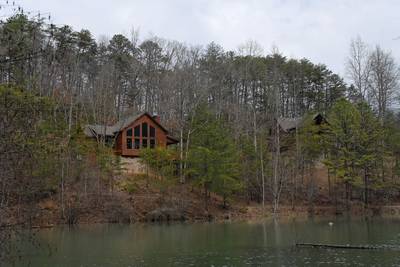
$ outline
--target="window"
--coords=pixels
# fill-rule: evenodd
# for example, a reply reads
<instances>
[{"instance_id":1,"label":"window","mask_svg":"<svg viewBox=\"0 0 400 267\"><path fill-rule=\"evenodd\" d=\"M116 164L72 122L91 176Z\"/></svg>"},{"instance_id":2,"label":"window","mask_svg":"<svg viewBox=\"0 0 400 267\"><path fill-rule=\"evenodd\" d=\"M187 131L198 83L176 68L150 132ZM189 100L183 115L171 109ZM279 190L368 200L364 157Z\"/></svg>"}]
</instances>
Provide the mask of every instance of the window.
<instances>
[{"instance_id":1,"label":"window","mask_svg":"<svg viewBox=\"0 0 400 267\"><path fill-rule=\"evenodd\" d=\"M147 139L143 139L142 142L142 148L147 148Z\"/></svg>"},{"instance_id":2,"label":"window","mask_svg":"<svg viewBox=\"0 0 400 267\"><path fill-rule=\"evenodd\" d=\"M127 149L132 149L132 139L131 138L127 138Z\"/></svg>"},{"instance_id":3,"label":"window","mask_svg":"<svg viewBox=\"0 0 400 267\"><path fill-rule=\"evenodd\" d=\"M134 130L134 136L136 137L140 137L140 125L139 125L135 127Z\"/></svg>"},{"instance_id":4,"label":"window","mask_svg":"<svg viewBox=\"0 0 400 267\"><path fill-rule=\"evenodd\" d=\"M154 148L155 146L155 140L154 139L150 139L150 148Z\"/></svg>"},{"instance_id":5,"label":"window","mask_svg":"<svg viewBox=\"0 0 400 267\"><path fill-rule=\"evenodd\" d=\"M139 149L140 147L140 139L134 139L134 149Z\"/></svg>"},{"instance_id":6,"label":"window","mask_svg":"<svg viewBox=\"0 0 400 267\"><path fill-rule=\"evenodd\" d=\"M127 149L140 149L140 125L135 126L137 127L127 129L126 136L127 134Z\"/></svg>"},{"instance_id":7,"label":"window","mask_svg":"<svg viewBox=\"0 0 400 267\"><path fill-rule=\"evenodd\" d=\"M148 136L148 125L147 123L143 123L142 126L142 137L143 137L147 138Z\"/></svg>"},{"instance_id":8,"label":"window","mask_svg":"<svg viewBox=\"0 0 400 267\"><path fill-rule=\"evenodd\" d=\"M127 140L126 138L127 142L126 140L127 145L127 149L132 149L133 147L133 142L132 138L133 130L134 129L130 128L129 129L128 128L126 132Z\"/></svg>"},{"instance_id":9,"label":"window","mask_svg":"<svg viewBox=\"0 0 400 267\"><path fill-rule=\"evenodd\" d=\"M154 148L156 145L156 131L155 127L152 126L145 122L140 125L138 125L132 129L128 129L127 132L127 140L129 139L131 140L127 142L128 149L132 149L149 148L147 147ZM132 138L132 134L133 132L133 136Z\"/></svg>"}]
</instances>

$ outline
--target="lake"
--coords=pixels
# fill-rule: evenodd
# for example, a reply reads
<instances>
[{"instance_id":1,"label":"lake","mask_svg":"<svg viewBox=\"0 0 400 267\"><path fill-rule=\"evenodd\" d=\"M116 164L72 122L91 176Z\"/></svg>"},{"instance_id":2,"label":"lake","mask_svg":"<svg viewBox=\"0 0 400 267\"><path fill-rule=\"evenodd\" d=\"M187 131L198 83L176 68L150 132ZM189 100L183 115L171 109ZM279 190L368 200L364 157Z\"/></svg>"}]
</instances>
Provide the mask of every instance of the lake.
<instances>
[{"instance_id":1,"label":"lake","mask_svg":"<svg viewBox=\"0 0 400 267\"><path fill-rule=\"evenodd\" d=\"M40 247L24 244L22 251L24 261L14 266L51 267L67 267L134 266L400 266L400 250L362 250L342 249L298 248L293 245L297 242L309 242L335 244L372 245L400 245L400 220L380 219L367 220L363 219L354 219L350 220L341 218L333 220L310 219L301 221L287 220L281 222L272 220L250 223L206 223L162 225L154 224L112 225L101 225L79 226L73 228L63 227L41 230L35 236L40 243ZM332 226L328 225L330 221L334 222Z\"/></svg>"}]
</instances>

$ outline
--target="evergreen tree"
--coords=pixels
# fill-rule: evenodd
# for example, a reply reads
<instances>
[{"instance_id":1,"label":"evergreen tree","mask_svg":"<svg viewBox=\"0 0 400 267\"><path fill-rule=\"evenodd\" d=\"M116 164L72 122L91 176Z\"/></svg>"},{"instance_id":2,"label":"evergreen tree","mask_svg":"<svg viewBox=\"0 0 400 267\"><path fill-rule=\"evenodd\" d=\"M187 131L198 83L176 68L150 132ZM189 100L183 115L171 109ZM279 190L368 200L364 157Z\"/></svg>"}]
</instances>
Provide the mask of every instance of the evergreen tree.
<instances>
[{"instance_id":1,"label":"evergreen tree","mask_svg":"<svg viewBox=\"0 0 400 267\"><path fill-rule=\"evenodd\" d=\"M163 196L169 186L175 183L177 179L177 173L179 161L177 160L178 156L175 150L167 148L159 147L151 148L142 149L140 152L141 161L146 164L147 169L146 178L146 184L148 187L151 181L153 186L154 185L159 188Z\"/></svg>"},{"instance_id":2,"label":"evergreen tree","mask_svg":"<svg viewBox=\"0 0 400 267\"><path fill-rule=\"evenodd\" d=\"M221 120L215 118L215 115L211 114L204 106L197 110L194 122L197 130L193 133L191 146L188 159L189 173L196 185L201 186L204 190L205 204L205 208L208 209L209 192L214 192L222 196L224 200L224 206L226 206L226 202L233 193L241 188L241 184L239 180L238 166L238 155L233 140L230 135L229 129L224 126Z\"/></svg>"},{"instance_id":3,"label":"evergreen tree","mask_svg":"<svg viewBox=\"0 0 400 267\"><path fill-rule=\"evenodd\" d=\"M360 115L360 126L357 138L357 150L356 155L357 159L357 165L360 169L360 173L359 177L362 178L362 182L364 191L363 196L365 206L367 206L369 202L369 192L371 188L376 188L379 184L377 177L377 171L375 168L376 162L383 156L379 148L380 147L379 143L382 139L383 131L378 120L370 107L367 103L363 102L357 105Z\"/></svg>"},{"instance_id":4,"label":"evergreen tree","mask_svg":"<svg viewBox=\"0 0 400 267\"><path fill-rule=\"evenodd\" d=\"M358 109L348 101L344 99L341 99L335 103L330 112L328 118L329 126L328 133L325 137L328 150L328 156L325 162L332 173L344 183L345 187L345 196L347 207L351 196L351 186L356 182L358 156L357 151L359 139L361 115Z\"/></svg>"}]
</instances>

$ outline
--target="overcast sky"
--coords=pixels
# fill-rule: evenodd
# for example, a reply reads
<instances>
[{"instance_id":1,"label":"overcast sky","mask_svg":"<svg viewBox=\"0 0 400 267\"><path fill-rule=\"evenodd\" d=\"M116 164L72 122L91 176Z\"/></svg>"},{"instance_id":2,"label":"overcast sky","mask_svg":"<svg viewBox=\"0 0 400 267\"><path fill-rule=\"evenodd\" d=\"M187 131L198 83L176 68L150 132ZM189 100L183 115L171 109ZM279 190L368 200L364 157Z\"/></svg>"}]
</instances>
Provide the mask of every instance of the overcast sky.
<instances>
[{"instance_id":1,"label":"overcast sky","mask_svg":"<svg viewBox=\"0 0 400 267\"><path fill-rule=\"evenodd\" d=\"M297 58L307 57L315 63L322 63L338 73L344 76L344 64L348 51L350 40L358 35L366 42L372 45L379 44L385 49L391 50L397 61L400 62L400 38L394 40L400 36L400 0L196 0L51 0L15 0L26 9L51 13L54 23L72 25L76 31L82 28L89 29L96 38L102 35L111 36L116 33L128 34L133 27L139 29L141 39L154 35L187 43L204 45L214 40L226 49L234 50L247 40L256 40L268 52L274 44L285 56Z\"/></svg>"}]
</instances>

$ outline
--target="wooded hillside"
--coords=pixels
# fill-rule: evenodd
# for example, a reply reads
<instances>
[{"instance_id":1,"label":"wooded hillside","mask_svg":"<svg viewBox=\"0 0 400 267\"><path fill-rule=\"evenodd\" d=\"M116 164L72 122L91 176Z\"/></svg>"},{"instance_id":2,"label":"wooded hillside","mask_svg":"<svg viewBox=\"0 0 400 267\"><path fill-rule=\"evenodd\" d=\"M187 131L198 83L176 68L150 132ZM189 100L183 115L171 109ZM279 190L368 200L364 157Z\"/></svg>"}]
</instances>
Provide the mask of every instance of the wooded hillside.
<instances>
[{"instance_id":1,"label":"wooded hillside","mask_svg":"<svg viewBox=\"0 0 400 267\"><path fill-rule=\"evenodd\" d=\"M35 201L55 195L60 203L63 218L74 221L70 203L86 201L88 194L99 203L104 195L113 195L118 177L122 172L119 160L101 140L97 143L82 136L82 125L89 124L111 125L124 116L140 110L158 114L166 125L181 142L173 151L143 151L144 161L172 184L190 184L204 191L206 209L211 191L222 197L226 206L233 199L272 204L274 212L278 212L280 201L291 204L320 202L348 206L352 200L362 201L367 205L397 201L399 196L400 122L394 108L398 106L399 67L390 53L377 46L372 49L358 38L352 42L347 64L350 85L324 65L313 63L306 59L289 59L276 49L266 56L256 42L250 41L235 51L225 51L219 44L212 43L205 47L193 46L156 37L142 40L135 31L129 36L117 34L110 39L95 40L88 30L75 31L71 27L46 24L44 19L33 20L22 14L17 14L0 24L0 208L23 204L32 205ZM322 200L314 178L314 168L317 163L326 165L330 194ZM301 127L291 134L283 134L278 123L280 118L302 118ZM309 118L317 112L325 116L327 124L315 126ZM66 192L74 192L73 198L65 199Z\"/></svg>"}]
</instances>

